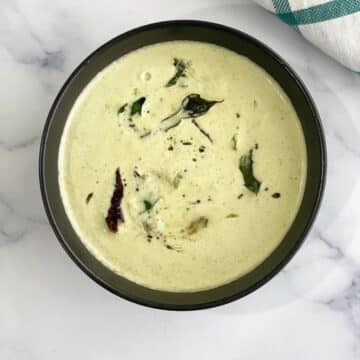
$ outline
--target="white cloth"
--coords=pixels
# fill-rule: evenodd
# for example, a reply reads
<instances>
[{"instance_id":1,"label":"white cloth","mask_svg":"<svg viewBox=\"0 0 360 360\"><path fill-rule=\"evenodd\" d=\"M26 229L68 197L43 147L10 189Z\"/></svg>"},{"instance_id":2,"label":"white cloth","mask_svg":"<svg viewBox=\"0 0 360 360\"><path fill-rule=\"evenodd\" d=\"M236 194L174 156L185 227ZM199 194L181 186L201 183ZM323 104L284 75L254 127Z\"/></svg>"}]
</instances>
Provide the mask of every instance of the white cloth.
<instances>
[{"instance_id":1,"label":"white cloth","mask_svg":"<svg viewBox=\"0 0 360 360\"><path fill-rule=\"evenodd\" d=\"M254 0L268 10L274 13L283 21L298 31L308 40L327 54L337 60L345 66L356 72L360 72L360 0Z\"/></svg>"}]
</instances>

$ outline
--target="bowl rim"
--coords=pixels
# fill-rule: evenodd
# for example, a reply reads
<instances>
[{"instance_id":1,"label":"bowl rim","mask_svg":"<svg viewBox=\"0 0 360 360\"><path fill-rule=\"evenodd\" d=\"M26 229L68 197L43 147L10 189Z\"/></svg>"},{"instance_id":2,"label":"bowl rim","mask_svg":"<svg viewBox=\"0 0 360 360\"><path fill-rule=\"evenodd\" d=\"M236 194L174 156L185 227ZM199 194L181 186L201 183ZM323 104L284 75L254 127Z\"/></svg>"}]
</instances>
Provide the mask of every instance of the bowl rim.
<instances>
[{"instance_id":1,"label":"bowl rim","mask_svg":"<svg viewBox=\"0 0 360 360\"><path fill-rule=\"evenodd\" d=\"M75 68L59 90L52 104L42 131L39 153L39 166L38 171L41 195L43 204L48 220L55 235L60 244L69 256L80 269L99 285L119 297L134 303L148 307L165 310L197 310L211 308L227 304L248 295L262 286L270 280L284 268L300 248L309 232L318 212L323 197L326 180L327 159L325 138L320 116L311 95L304 83L290 65L268 46L252 36L242 31L232 27L213 22L198 20L168 20L148 24L132 29L114 37L93 51ZM319 143L320 161L321 165L319 186L309 218L298 239L282 260L278 262L271 271L267 273L259 280L244 290L240 290L236 293L218 300L195 304L167 304L133 297L113 287L85 266L81 260L73 253L57 227L55 217L52 212L48 196L44 171L45 167L45 148L49 128L56 108L67 88L82 68L95 56L116 43L133 35L155 29L174 26L192 26L204 28L210 28L226 32L247 40L266 53L282 66L301 91L304 96L312 114L312 119L316 127Z\"/></svg>"}]
</instances>

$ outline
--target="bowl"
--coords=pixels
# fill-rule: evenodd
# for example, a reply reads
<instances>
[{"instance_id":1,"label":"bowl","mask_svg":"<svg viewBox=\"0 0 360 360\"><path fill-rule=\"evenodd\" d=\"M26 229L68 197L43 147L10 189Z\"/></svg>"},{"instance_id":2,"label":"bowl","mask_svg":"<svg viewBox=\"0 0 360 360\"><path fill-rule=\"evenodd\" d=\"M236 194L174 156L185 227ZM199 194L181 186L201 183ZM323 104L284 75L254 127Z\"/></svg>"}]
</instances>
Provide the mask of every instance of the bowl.
<instances>
[{"instance_id":1,"label":"bowl","mask_svg":"<svg viewBox=\"0 0 360 360\"><path fill-rule=\"evenodd\" d=\"M324 189L326 165L326 156L324 138L319 116L315 106L303 83L287 63L265 45L246 34L234 29L217 24L199 21L170 21L147 25L125 33L109 41L94 52L79 65L66 82L55 99L47 119L42 136L39 163L39 173L42 198L49 221L59 241L69 255L81 269L100 285L121 297L143 305L170 310L189 310L207 308L224 304L247 295L267 282L285 266L302 244L315 218ZM227 48L247 57L264 69L277 81L291 100L300 120L306 143L308 169L303 200L293 223L283 240L270 256L252 271L234 281L212 289L202 291L183 293L170 292L151 289L132 282L110 270L92 255L81 241L74 230L66 214L60 194L58 179L58 162L60 139L69 113L75 101L81 92L96 74L118 58L132 51L144 46L171 40L190 40L212 43Z\"/></svg>"}]
</instances>

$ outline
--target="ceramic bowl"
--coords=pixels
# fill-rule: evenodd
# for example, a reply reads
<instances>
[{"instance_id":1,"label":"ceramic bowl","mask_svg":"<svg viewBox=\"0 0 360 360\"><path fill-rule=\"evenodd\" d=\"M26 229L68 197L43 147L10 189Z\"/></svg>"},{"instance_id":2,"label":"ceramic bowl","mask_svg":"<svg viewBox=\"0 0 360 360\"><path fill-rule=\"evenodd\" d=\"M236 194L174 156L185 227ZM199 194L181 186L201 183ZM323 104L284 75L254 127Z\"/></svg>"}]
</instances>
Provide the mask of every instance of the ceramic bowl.
<instances>
[{"instance_id":1,"label":"ceramic bowl","mask_svg":"<svg viewBox=\"0 0 360 360\"><path fill-rule=\"evenodd\" d=\"M39 163L41 191L46 212L53 229L63 247L80 268L99 284L119 296L137 303L157 308L177 310L199 309L220 305L242 297L257 289L269 280L285 266L302 244L315 218L324 188L326 164L326 158L324 138L317 110L308 92L300 79L284 60L264 44L244 33L218 24L196 21L170 21L143 26L116 37L99 48L80 64L63 86L55 100L46 122L42 138ZM66 214L60 194L58 178L58 161L60 141L68 115L78 96L95 75L119 57L144 46L172 40L191 40L212 43L227 48L247 57L264 69L278 82L290 99L299 117L306 140L308 168L304 196L295 220L281 243L266 260L249 273L230 283L209 290L185 293L166 292L147 288L130 281L113 272L99 261L88 251L75 232Z\"/></svg>"}]
</instances>

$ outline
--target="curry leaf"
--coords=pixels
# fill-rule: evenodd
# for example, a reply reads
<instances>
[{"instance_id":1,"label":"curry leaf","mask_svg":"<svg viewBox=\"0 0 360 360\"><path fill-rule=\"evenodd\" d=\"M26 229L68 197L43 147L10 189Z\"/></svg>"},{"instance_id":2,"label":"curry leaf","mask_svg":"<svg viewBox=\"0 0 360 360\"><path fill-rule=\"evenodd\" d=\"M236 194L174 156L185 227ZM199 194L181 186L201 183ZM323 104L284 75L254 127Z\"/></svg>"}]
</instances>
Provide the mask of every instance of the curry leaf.
<instances>
[{"instance_id":1,"label":"curry leaf","mask_svg":"<svg viewBox=\"0 0 360 360\"><path fill-rule=\"evenodd\" d=\"M118 110L118 114L119 114L123 113L126 109L126 108L128 105L128 103L125 103L125 104L121 106Z\"/></svg>"},{"instance_id":2,"label":"curry leaf","mask_svg":"<svg viewBox=\"0 0 360 360\"><path fill-rule=\"evenodd\" d=\"M153 206L153 205L150 201L146 200L144 200L144 206L146 211L150 210Z\"/></svg>"},{"instance_id":3,"label":"curry leaf","mask_svg":"<svg viewBox=\"0 0 360 360\"><path fill-rule=\"evenodd\" d=\"M210 142L214 142L211 137L200 125L195 119L207 113L211 107L218 103L224 102L222 100L218 101L214 100L207 100L203 98L198 94L192 94L185 96L182 101L179 109L174 113L168 116L161 121L162 124L160 128L166 132L173 128L178 126L185 119L192 119L192 123L199 129L202 134L208 138Z\"/></svg>"},{"instance_id":4,"label":"curry leaf","mask_svg":"<svg viewBox=\"0 0 360 360\"><path fill-rule=\"evenodd\" d=\"M137 114L141 115L142 111L143 103L144 105L146 98L144 97L142 97L138 99L131 105L130 115L132 116Z\"/></svg>"},{"instance_id":5,"label":"curry leaf","mask_svg":"<svg viewBox=\"0 0 360 360\"><path fill-rule=\"evenodd\" d=\"M170 87L176 84L179 79L186 76L185 74L187 66L187 65L184 60L176 58L174 58L173 65L175 66L176 70L176 71L173 77L167 82L166 87Z\"/></svg>"},{"instance_id":6,"label":"curry leaf","mask_svg":"<svg viewBox=\"0 0 360 360\"><path fill-rule=\"evenodd\" d=\"M220 103L224 101L222 100L218 101L214 100L207 100L203 98L198 94L190 94L184 98L182 102L181 107L186 116L185 118L195 118L203 115L213 106L218 103Z\"/></svg>"},{"instance_id":7,"label":"curry leaf","mask_svg":"<svg viewBox=\"0 0 360 360\"><path fill-rule=\"evenodd\" d=\"M144 207L144 211L141 213L144 213L150 211L156 204L156 203L160 200L158 199L153 202L149 201L150 200L145 200L143 201Z\"/></svg>"},{"instance_id":8,"label":"curry leaf","mask_svg":"<svg viewBox=\"0 0 360 360\"><path fill-rule=\"evenodd\" d=\"M245 185L248 189L249 190L256 194L259 192L261 186L261 182L257 180L253 173L253 162L252 158L253 152L251 149L250 151L242 156L241 155L240 161L239 168L242 173L244 179Z\"/></svg>"}]
</instances>

